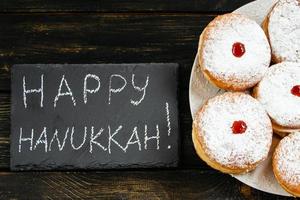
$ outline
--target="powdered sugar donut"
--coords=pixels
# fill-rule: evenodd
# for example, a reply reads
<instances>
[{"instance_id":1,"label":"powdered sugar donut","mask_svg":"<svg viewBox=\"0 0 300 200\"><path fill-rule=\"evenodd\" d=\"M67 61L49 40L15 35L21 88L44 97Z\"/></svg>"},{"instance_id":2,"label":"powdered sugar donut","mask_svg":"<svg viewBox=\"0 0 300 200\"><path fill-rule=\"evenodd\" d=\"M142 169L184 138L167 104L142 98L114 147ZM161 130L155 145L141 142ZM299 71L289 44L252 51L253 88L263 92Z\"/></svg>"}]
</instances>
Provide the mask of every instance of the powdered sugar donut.
<instances>
[{"instance_id":1,"label":"powdered sugar donut","mask_svg":"<svg viewBox=\"0 0 300 200\"><path fill-rule=\"evenodd\" d=\"M271 45L272 53L272 60L276 63L284 61L300 62L300 0L279 0L275 5L265 20L263 24L264 29L269 39Z\"/></svg>"},{"instance_id":2,"label":"powdered sugar donut","mask_svg":"<svg viewBox=\"0 0 300 200\"><path fill-rule=\"evenodd\" d=\"M259 102L249 95L244 93L236 93L228 92L210 99L198 112L193 123L193 141L196 151L200 158L213 168L225 173L241 173L249 171L253 169L263 160L267 157L272 141L272 127L270 119L264 109L259 103Z\"/></svg>"},{"instance_id":3,"label":"powdered sugar donut","mask_svg":"<svg viewBox=\"0 0 300 200\"><path fill-rule=\"evenodd\" d=\"M275 152L273 156L273 170L276 178L280 184L286 191L295 196L300 197L300 132L295 132L282 139L276 148Z\"/></svg>"},{"instance_id":4,"label":"powdered sugar donut","mask_svg":"<svg viewBox=\"0 0 300 200\"><path fill-rule=\"evenodd\" d=\"M276 64L270 67L262 80L256 87L254 90L254 96L264 107L272 120L274 132L279 133L280 135L300 130L300 63L282 62L283 63Z\"/></svg>"},{"instance_id":5,"label":"powdered sugar donut","mask_svg":"<svg viewBox=\"0 0 300 200\"><path fill-rule=\"evenodd\" d=\"M260 81L269 66L271 58L271 52L268 41L261 27L253 20L239 14L230 13L215 18L205 29L200 37L198 53L199 55L199 63L202 70L207 79L211 81L215 85L223 89L238 91L241 91L252 87Z\"/></svg>"}]
</instances>

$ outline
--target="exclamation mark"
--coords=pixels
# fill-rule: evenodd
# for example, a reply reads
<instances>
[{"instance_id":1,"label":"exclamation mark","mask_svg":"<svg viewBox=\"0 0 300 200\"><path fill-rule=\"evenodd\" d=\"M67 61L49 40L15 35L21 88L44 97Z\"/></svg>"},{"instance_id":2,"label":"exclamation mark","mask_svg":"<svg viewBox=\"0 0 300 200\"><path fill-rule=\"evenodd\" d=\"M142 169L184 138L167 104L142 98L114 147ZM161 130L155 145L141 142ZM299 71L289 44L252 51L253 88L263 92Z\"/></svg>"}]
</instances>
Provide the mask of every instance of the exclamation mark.
<instances>
[{"instance_id":1,"label":"exclamation mark","mask_svg":"<svg viewBox=\"0 0 300 200\"><path fill-rule=\"evenodd\" d=\"M170 115L169 112L169 105L167 101L166 103L166 114L167 122L168 132L167 133L169 137L171 133ZM169 146L166 148L171 149L171 145L167 145Z\"/></svg>"}]
</instances>

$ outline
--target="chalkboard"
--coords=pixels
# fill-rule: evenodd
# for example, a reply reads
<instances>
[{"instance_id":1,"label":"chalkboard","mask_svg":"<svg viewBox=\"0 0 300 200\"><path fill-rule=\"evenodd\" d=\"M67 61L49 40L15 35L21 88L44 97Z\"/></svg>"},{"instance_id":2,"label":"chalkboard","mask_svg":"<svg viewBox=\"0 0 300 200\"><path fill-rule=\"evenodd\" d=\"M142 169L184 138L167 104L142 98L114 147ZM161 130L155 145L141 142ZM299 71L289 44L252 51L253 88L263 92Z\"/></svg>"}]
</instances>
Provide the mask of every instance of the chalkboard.
<instances>
[{"instance_id":1,"label":"chalkboard","mask_svg":"<svg viewBox=\"0 0 300 200\"><path fill-rule=\"evenodd\" d=\"M12 66L11 95L11 170L46 170L57 169L61 170L74 169L130 168L145 167L172 167L177 166L179 158L179 135L177 101L177 86L178 64L170 64L153 63L149 64L28 64L16 65Z\"/></svg>"}]
</instances>

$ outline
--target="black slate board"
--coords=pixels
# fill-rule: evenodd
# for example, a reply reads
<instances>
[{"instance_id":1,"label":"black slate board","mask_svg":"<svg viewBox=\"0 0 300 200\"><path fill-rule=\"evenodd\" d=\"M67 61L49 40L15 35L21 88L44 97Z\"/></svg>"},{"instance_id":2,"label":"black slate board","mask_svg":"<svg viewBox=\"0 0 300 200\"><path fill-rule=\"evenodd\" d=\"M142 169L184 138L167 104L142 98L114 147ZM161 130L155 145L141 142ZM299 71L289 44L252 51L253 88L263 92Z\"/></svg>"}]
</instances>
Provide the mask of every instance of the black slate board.
<instances>
[{"instance_id":1,"label":"black slate board","mask_svg":"<svg viewBox=\"0 0 300 200\"><path fill-rule=\"evenodd\" d=\"M12 69L11 100L11 170L84 169L115 168L148 167L166 167L177 166L179 158L179 135L177 101L177 78L178 64L151 64L67 64L63 65L47 64L34 64L14 65ZM145 85L146 90L142 90Z\"/></svg>"}]
</instances>

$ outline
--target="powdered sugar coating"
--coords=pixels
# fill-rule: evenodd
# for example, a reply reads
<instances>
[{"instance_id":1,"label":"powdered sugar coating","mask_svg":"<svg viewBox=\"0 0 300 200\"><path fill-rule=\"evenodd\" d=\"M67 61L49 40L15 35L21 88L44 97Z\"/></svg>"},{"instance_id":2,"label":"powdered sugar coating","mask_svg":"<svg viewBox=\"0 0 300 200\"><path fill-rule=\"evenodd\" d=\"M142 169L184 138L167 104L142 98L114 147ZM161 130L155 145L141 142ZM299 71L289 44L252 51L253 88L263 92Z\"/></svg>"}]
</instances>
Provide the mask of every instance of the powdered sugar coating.
<instances>
[{"instance_id":1,"label":"powdered sugar coating","mask_svg":"<svg viewBox=\"0 0 300 200\"><path fill-rule=\"evenodd\" d=\"M249 95L242 93L234 93L228 92L210 99L198 113L194 122L198 130L200 140L205 147L205 151L207 155L218 163L224 166L231 167L246 168L250 165L254 165L258 162L266 158L269 151L272 140L272 128L270 120L262 106L253 98ZM232 123L237 120L243 120L247 125L246 131L242 134L233 134L231 129Z\"/></svg>"},{"instance_id":2,"label":"powdered sugar coating","mask_svg":"<svg viewBox=\"0 0 300 200\"><path fill-rule=\"evenodd\" d=\"M278 173L279 171L278 176L287 183L295 186L299 186L300 188L300 132L296 132L298 133L293 133L282 139L276 150L274 157L274 162L275 160L274 167Z\"/></svg>"},{"instance_id":3,"label":"powdered sugar coating","mask_svg":"<svg viewBox=\"0 0 300 200\"><path fill-rule=\"evenodd\" d=\"M272 53L277 61L287 61L300 62L300 0L280 0L273 8L269 15L268 28L268 34L272 49Z\"/></svg>"},{"instance_id":4,"label":"powdered sugar coating","mask_svg":"<svg viewBox=\"0 0 300 200\"><path fill-rule=\"evenodd\" d=\"M300 85L300 63L283 62L278 64L277 64L270 67L262 81L258 84L256 97L258 101L262 104L267 111L269 115L277 124L285 127L294 128L300 128L300 97L296 96L291 93L291 89L296 85Z\"/></svg>"},{"instance_id":5,"label":"powdered sugar coating","mask_svg":"<svg viewBox=\"0 0 300 200\"><path fill-rule=\"evenodd\" d=\"M199 46L200 56L200 63L202 70L207 70L214 78L225 82L228 84L247 88L251 87L261 80L266 71L269 66L271 57L271 52L268 41L261 27L254 21L242 15L230 13L217 17L208 25L203 33L203 40ZM232 53L232 45L237 42L244 44L245 48L245 54L241 57L235 57Z\"/></svg>"}]
</instances>

